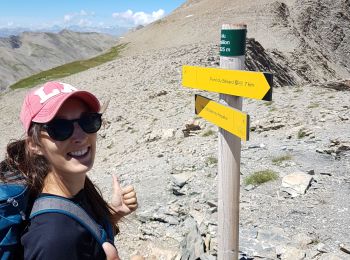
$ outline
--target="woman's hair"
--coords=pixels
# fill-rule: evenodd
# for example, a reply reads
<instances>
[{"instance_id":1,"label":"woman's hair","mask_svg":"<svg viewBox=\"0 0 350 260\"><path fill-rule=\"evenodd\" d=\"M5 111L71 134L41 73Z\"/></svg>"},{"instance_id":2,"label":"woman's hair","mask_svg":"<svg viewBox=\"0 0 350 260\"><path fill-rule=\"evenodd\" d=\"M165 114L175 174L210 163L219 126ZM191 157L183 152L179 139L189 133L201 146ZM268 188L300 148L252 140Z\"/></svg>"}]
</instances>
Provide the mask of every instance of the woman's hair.
<instances>
[{"instance_id":1,"label":"woman's hair","mask_svg":"<svg viewBox=\"0 0 350 260\"><path fill-rule=\"evenodd\" d=\"M51 168L51 167L47 159L43 156L35 153L29 149L28 144L29 137L37 145L41 146L40 139L40 134L42 126L34 122L29 130L27 139L10 142L7 146L7 151L5 156L5 160L0 163L0 180L4 182L24 182L29 188L31 198L35 198L43 191L44 181ZM98 220L101 224L105 220L106 215L110 223L114 223L114 219L113 215L119 214L103 199L101 191L94 185L88 177L86 177L84 188L88 200L92 205L92 209ZM119 230L117 225L111 224L113 225L114 233L117 234Z\"/></svg>"}]
</instances>

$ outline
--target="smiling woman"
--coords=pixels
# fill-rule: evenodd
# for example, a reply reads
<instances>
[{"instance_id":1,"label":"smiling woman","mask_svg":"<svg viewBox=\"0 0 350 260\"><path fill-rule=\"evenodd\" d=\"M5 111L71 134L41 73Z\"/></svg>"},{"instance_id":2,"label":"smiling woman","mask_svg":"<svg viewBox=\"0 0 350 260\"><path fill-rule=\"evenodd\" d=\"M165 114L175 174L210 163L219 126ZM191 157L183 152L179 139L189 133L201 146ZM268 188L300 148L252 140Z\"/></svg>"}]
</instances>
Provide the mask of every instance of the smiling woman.
<instances>
[{"instance_id":1,"label":"smiling woman","mask_svg":"<svg viewBox=\"0 0 350 260\"><path fill-rule=\"evenodd\" d=\"M29 92L24 100L20 117L26 133L26 138L9 144L6 158L0 165L0 169L7 169L18 175L16 180L24 181L29 189L29 210L33 208L30 221L23 232L21 239L21 247L15 252L21 256L16 255L16 259L82 259L119 259L118 254L113 242L114 236L118 231L117 222L124 216L134 211L137 207L136 194L132 186L120 188L117 178L113 177L113 189L112 200L110 204L103 199L100 192L86 175L93 165L95 157L97 132L102 124L99 101L92 93L79 90L68 84L57 82L48 82L38 89ZM80 215L70 212L66 213L61 210L52 211L52 201L58 201L70 208L76 209ZM0 177L3 182L8 183L14 180L9 178L1 171ZM0 256L3 260L3 252L7 249L0 244ZM46 200L51 202L46 205L41 202ZM44 205L44 212L37 211ZM82 216L86 221L79 220ZM96 226L98 232L93 232Z\"/></svg>"}]
</instances>

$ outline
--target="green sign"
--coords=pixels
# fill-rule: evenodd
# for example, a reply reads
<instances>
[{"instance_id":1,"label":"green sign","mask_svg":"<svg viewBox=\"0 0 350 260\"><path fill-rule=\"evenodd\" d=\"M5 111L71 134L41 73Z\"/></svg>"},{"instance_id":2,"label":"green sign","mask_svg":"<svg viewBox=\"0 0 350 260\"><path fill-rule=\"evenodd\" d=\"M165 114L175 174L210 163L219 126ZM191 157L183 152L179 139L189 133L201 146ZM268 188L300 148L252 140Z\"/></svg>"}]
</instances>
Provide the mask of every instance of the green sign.
<instances>
[{"instance_id":1,"label":"green sign","mask_svg":"<svg viewBox=\"0 0 350 260\"><path fill-rule=\"evenodd\" d=\"M246 40L246 36L247 30L245 29L234 30L226 29L222 29L221 32L220 52L220 56L225 56L229 57L236 56L240 56L245 55Z\"/></svg>"}]
</instances>

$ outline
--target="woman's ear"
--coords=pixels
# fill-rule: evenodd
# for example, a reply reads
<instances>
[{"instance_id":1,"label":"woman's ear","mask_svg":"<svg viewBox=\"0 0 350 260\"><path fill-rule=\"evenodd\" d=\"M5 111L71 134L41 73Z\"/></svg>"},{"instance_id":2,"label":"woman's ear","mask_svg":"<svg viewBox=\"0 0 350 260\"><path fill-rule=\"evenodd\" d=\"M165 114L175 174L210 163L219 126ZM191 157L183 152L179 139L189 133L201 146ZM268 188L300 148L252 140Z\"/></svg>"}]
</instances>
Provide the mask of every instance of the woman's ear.
<instances>
[{"instance_id":1,"label":"woman's ear","mask_svg":"<svg viewBox=\"0 0 350 260\"><path fill-rule=\"evenodd\" d=\"M40 145L37 144L33 139L34 138L29 137L26 141L28 149L31 154L39 155L43 155L43 153Z\"/></svg>"}]
</instances>

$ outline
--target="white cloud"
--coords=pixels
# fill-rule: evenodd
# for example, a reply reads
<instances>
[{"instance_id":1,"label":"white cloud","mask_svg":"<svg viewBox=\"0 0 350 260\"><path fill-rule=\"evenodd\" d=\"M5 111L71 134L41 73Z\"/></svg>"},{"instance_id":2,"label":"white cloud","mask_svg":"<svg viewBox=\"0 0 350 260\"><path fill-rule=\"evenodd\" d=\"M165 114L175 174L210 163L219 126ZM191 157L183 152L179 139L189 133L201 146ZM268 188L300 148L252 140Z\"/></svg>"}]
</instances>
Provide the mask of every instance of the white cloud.
<instances>
[{"instance_id":1,"label":"white cloud","mask_svg":"<svg viewBox=\"0 0 350 260\"><path fill-rule=\"evenodd\" d=\"M87 19L80 19L78 23L78 25L83 26L89 26L93 23Z\"/></svg>"},{"instance_id":2,"label":"white cloud","mask_svg":"<svg viewBox=\"0 0 350 260\"><path fill-rule=\"evenodd\" d=\"M79 12L71 13L64 15L64 19L63 17L64 23L86 25L90 23L92 23L87 19L89 18L93 18L95 14L95 12L88 12L84 10L82 10Z\"/></svg>"},{"instance_id":3,"label":"white cloud","mask_svg":"<svg viewBox=\"0 0 350 260\"><path fill-rule=\"evenodd\" d=\"M128 10L122 13L114 13L111 15L115 18L121 18L128 19L132 19L133 13L133 11L129 9Z\"/></svg>"},{"instance_id":4,"label":"white cloud","mask_svg":"<svg viewBox=\"0 0 350 260\"><path fill-rule=\"evenodd\" d=\"M73 16L68 14L67 14L65 15L64 16L64 22L70 22L72 20Z\"/></svg>"},{"instance_id":5,"label":"white cloud","mask_svg":"<svg viewBox=\"0 0 350 260\"><path fill-rule=\"evenodd\" d=\"M156 20L157 20L163 17L165 13L166 12L162 9L160 9L157 11L152 12L152 17Z\"/></svg>"},{"instance_id":6,"label":"white cloud","mask_svg":"<svg viewBox=\"0 0 350 260\"><path fill-rule=\"evenodd\" d=\"M159 9L158 11L154 11L151 13L139 12L135 12L135 13L131 10L130 9L126 11L121 13L114 13L113 12L112 17L116 19L120 22L125 24L137 26L138 25L145 25L155 21L163 17L165 13L163 9Z\"/></svg>"}]
</instances>

